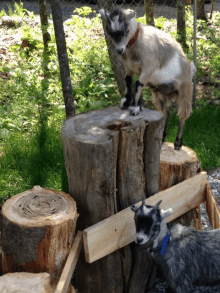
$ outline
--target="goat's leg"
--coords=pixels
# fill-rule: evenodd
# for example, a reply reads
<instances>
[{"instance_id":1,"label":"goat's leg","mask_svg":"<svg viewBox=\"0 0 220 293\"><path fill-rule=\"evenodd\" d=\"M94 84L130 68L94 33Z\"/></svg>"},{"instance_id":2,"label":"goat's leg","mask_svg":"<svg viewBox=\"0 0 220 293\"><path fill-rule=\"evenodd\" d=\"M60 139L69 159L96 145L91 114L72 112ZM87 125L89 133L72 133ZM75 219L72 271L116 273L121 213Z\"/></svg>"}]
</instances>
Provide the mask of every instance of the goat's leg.
<instances>
[{"instance_id":1,"label":"goat's leg","mask_svg":"<svg viewBox=\"0 0 220 293\"><path fill-rule=\"evenodd\" d=\"M135 86L135 97L132 107L130 109L130 114L134 115L138 115L139 114L141 110L142 100L142 92L144 85L140 80L140 79L136 81Z\"/></svg>"},{"instance_id":2,"label":"goat's leg","mask_svg":"<svg viewBox=\"0 0 220 293\"><path fill-rule=\"evenodd\" d=\"M179 93L179 97L177 102L178 104L179 127L178 133L174 145L174 149L176 150L180 150L182 146L182 139L183 131L185 124L186 119L189 117L192 111L192 85L191 83L187 83L182 85L180 90Z\"/></svg>"},{"instance_id":3,"label":"goat's leg","mask_svg":"<svg viewBox=\"0 0 220 293\"><path fill-rule=\"evenodd\" d=\"M162 142L164 142L167 134L167 128L170 116L169 101L169 99L165 97L162 93L152 90L154 91L152 91L155 104L156 109L161 112L163 113L165 120L165 125L164 129Z\"/></svg>"},{"instance_id":4,"label":"goat's leg","mask_svg":"<svg viewBox=\"0 0 220 293\"><path fill-rule=\"evenodd\" d=\"M163 135L162 143L166 141L165 140L167 133L167 129L170 116L170 109L166 107L165 108L164 113L165 121L165 125Z\"/></svg>"},{"instance_id":5,"label":"goat's leg","mask_svg":"<svg viewBox=\"0 0 220 293\"><path fill-rule=\"evenodd\" d=\"M121 101L121 103L120 108L122 109L126 109L130 106L132 98L132 81L133 73L134 72L131 71L127 72L125 79L126 84L125 91L125 96Z\"/></svg>"},{"instance_id":6,"label":"goat's leg","mask_svg":"<svg viewBox=\"0 0 220 293\"><path fill-rule=\"evenodd\" d=\"M174 149L176 150L180 150L182 146L182 141L183 129L185 125L185 120L179 120L179 127L178 134L175 141L174 145Z\"/></svg>"}]
</instances>

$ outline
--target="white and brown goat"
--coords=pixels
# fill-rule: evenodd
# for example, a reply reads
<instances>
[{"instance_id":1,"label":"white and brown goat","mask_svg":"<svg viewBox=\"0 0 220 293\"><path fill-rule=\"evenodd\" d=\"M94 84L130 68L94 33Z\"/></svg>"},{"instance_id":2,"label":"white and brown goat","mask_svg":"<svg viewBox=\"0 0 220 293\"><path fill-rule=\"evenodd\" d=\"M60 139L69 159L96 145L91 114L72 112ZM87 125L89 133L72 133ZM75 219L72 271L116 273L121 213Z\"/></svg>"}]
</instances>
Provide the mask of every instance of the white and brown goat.
<instances>
[{"instance_id":1,"label":"white and brown goat","mask_svg":"<svg viewBox=\"0 0 220 293\"><path fill-rule=\"evenodd\" d=\"M131 115L138 115L141 109L142 98L141 95L144 86L149 86L152 90L156 109L162 112L165 117L165 125L163 137L163 141L165 140L168 121L170 113L170 105L173 100L177 102L179 119L179 129L175 144L175 149L179 150L182 145L182 135L185 121L190 115L192 111L192 94L193 90L192 81L192 77L196 71L194 64L189 62L179 43L173 39L170 35L156 28L136 22L135 17L135 12L121 9L116 9L111 13L106 12L104 9L100 9L100 14L106 25L107 34L111 37L115 44L118 54L120 54L125 63L126 73L125 82L126 80L125 96L121 101L121 109L125 109L129 107ZM135 84L135 96L132 103L132 79L134 74L138 75L139 77Z\"/></svg>"}]
</instances>

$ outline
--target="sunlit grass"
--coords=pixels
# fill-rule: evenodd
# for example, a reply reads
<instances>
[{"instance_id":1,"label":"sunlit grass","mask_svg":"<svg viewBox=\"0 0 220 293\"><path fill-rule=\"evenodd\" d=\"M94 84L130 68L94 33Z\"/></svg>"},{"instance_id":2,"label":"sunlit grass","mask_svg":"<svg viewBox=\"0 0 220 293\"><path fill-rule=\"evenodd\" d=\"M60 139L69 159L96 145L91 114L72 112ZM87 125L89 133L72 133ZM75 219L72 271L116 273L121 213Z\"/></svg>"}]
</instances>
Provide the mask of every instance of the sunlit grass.
<instances>
[{"instance_id":1,"label":"sunlit grass","mask_svg":"<svg viewBox=\"0 0 220 293\"><path fill-rule=\"evenodd\" d=\"M29 52L28 48L20 51L20 45L11 46L10 49L17 57L7 63L0 63L0 71L10 74L10 80L0 79L0 200L5 197L14 195L38 185L52 189L68 191L68 186L61 140L61 129L65 114L53 26L48 27L51 35L49 62L48 67L51 75L48 79L44 79L42 58L43 46L40 26L30 29L25 23L19 30L23 35L23 39L27 39L36 48ZM83 8L78 11L82 17L73 16L68 23L69 33L74 34L74 38L68 44L68 55L76 109L76 113L81 113L89 110L102 108L108 105L119 105L120 97L118 93L107 51L105 40L100 34L102 25L100 20L97 16L91 19L82 18L91 12L91 8ZM195 150L204 169L220 166L220 108L200 103L200 107L194 110L191 116L186 122L183 138L183 144L188 146ZM220 77L219 52L220 34L214 34L214 29L200 21L199 26L200 34L209 39L205 43L203 39L198 40L198 78L208 77L212 80ZM166 141L174 142L178 129L178 120L175 113L172 113ZM187 42L189 46L188 57L192 61L192 14L188 10L187 19ZM155 21L160 29L171 27L171 32L175 37L174 22L161 17ZM9 9L10 15L28 16L21 3L14 11ZM144 89L144 95L145 103L153 107L150 89ZM219 25L220 21L220 13L214 13L212 22ZM212 94L217 97L220 92L212 90ZM6 14L1 11L0 17ZM15 28L10 31L14 33Z\"/></svg>"}]
</instances>

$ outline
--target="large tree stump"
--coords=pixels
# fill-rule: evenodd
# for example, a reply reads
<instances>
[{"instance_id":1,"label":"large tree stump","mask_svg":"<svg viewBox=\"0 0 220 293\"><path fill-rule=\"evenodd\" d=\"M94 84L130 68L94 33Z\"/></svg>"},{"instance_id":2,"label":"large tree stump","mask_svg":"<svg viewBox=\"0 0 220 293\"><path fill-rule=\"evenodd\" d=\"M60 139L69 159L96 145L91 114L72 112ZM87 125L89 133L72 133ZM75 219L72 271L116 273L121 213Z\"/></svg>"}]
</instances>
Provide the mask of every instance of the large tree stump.
<instances>
[{"instance_id":1,"label":"large tree stump","mask_svg":"<svg viewBox=\"0 0 220 293\"><path fill-rule=\"evenodd\" d=\"M76 209L76 203L70 196L62 192L48 190L39 186L35 186L32 190L28 190L12 197L2 206L2 240L3 262L3 274L11 272L26 272L35 273L46 272L50 274L53 287L55 289L60 277L74 239L75 228L78 215Z\"/></svg>"},{"instance_id":2,"label":"large tree stump","mask_svg":"<svg viewBox=\"0 0 220 293\"><path fill-rule=\"evenodd\" d=\"M0 278L0 292L7 293L15 293L13 292L20 293L52 293L55 291L54 290L51 284L51 279L49 274L47 273L40 273L36 274L30 273L24 273L20 272L18 273L10 273L6 274L1 277Z\"/></svg>"},{"instance_id":3,"label":"large tree stump","mask_svg":"<svg viewBox=\"0 0 220 293\"><path fill-rule=\"evenodd\" d=\"M159 189L164 190L189 178L195 175L201 171L201 167L199 159L197 157L195 152L191 149L189 147L183 146L180 151L174 150L174 145L171 143L164 143L162 146L160 158L160 176ZM197 207L173 221L172 221L171 225L178 223L188 226L192 225L196 229L202 230L201 225L200 207Z\"/></svg>"},{"instance_id":4,"label":"large tree stump","mask_svg":"<svg viewBox=\"0 0 220 293\"><path fill-rule=\"evenodd\" d=\"M108 107L108 108L77 115L65 121L62 128L62 139L70 193L77 202L77 207L80 214L80 219L77 224L77 228L82 230L100 221L141 200L142 195L150 196L159 190L159 175L160 153L164 123L164 119L161 113L145 109L137 116L131 116L128 111L121 110L117 107ZM82 254L76 266L76 282L75 287L79 289L80 293L84 292L109 293L114 292L121 293L128 290L128 284L132 285L133 281L131 277L131 269L134 265L132 255L133 246L127 246L91 264L86 263ZM144 263L144 274L139 276L141 287L148 279L147 269L151 263ZM133 292L139 293L144 292L144 288L140 291L138 285ZM136 262L137 270L141 269L142 264Z\"/></svg>"}]
</instances>

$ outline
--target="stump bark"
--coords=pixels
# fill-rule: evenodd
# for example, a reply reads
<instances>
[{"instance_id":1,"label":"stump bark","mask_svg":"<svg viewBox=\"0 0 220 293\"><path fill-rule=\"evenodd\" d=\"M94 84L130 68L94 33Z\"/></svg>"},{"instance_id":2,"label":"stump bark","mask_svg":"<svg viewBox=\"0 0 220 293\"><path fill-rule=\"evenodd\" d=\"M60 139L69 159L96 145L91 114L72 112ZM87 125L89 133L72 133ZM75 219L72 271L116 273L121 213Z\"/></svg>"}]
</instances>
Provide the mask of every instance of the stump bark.
<instances>
[{"instance_id":1,"label":"stump bark","mask_svg":"<svg viewBox=\"0 0 220 293\"><path fill-rule=\"evenodd\" d=\"M26 272L35 273L46 272L51 275L51 280L54 290L58 282L73 242L76 223L78 215L76 209L76 203L70 196L62 192L48 190L39 186L35 186L32 190L28 190L12 197L2 206L2 240L3 262L3 274L11 272Z\"/></svg>"},{"instance_id":2,"label":"stump bark","mask_svg":"<svg viewBox=\"0 0 220 293\"><path fill-rule=\"evenodd\" d=\"M159 175L160 153L164 123L164 119L161 113L145 109L137 116L131 116L128 111L123 111L116 107L108 107L108 108L77 115L65 121L62 128L62 139L70 193L77 202L77 207L81 217L76 228L82 230L108 217L141 200L142 195L150 196L159 190ZM75 287L81 292L94 292L98 293L109 292L115 292L120 293L128 291L128 286L133 287L132 268L137 265L137 270L141 269L142 264L133 261L134 247L129 245L91 264L86 263L82 254L76 266L76 282ZM146 267L144 275L139 275L141 286L147 281ZM144 288L140 291L138 287L133 292L144 293Z\"/></svg>"},{"instance_id":3,"label":"stump bark","mask_svg":"<svg viewBox=\"0 0 220 293\"><path fill-rule=\"evenodd\" d=\"M199 159L197 157L195 152L191 149L189 147L183 146L180 151L174 150L174 144L166 142L162 145L160 159L160 176L159 189L164 190L189 178L195 175L201 171L201 167ZM188 226L192 225L193 228L202 230L201 223L200 206L192 210L171 222L171 225L178 223Z\"/></svg>"}]
</instances>

